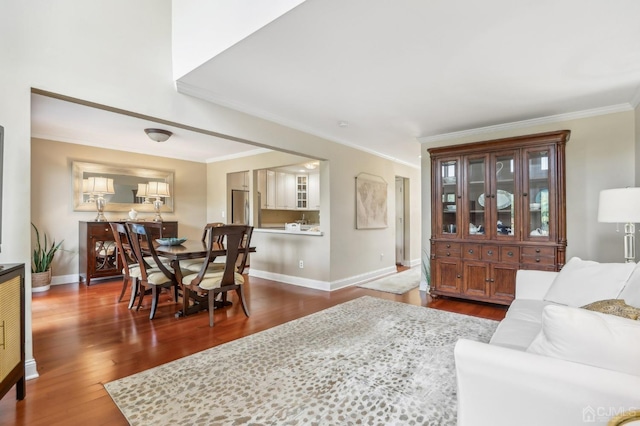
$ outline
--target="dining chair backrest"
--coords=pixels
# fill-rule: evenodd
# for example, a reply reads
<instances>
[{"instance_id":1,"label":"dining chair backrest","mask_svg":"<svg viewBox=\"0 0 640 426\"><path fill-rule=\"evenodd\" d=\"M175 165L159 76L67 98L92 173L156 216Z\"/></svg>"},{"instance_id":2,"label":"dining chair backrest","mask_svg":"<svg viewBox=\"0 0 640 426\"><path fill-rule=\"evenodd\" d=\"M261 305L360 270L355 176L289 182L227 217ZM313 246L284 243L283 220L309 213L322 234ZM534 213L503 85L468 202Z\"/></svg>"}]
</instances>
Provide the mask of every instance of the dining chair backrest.
<instances>
[{"instance_id":1,"label":"dining chair backrest","mask_svg":"<svg viewBox=\"0 0 640 426\"><path fill-rule=\"evenodd\" d=\"M215 259L211 252L219 247L218 241L223 240L226 251L225 267L221 281L220 288L229 285L234 285L235 281L236 265L244 243L247 248L244 252L248 251L251 235L253 230L253 226L243 225L232 225L214 226L209 224L204 227L207 228L207 245L208 251L203 266L196 279L196 285L206 273L208 264Z\"/></svg>"},{"instance_id":2,"label":"dining chair backrest","mask_svg":"<svg viewBox=\"0 0 640 426\"><path fill-rule=\"evenodd\" d=\"M205 244L207 240L207 236L210 229L216 227L224 226L225 224L221 222L215 222L211 223L207 223L204 228L201 241ZM216 242L220 244L221 242L222 244L222 237L220 237Z\"/></svg>"},{"instance_id":3,"label":"dining chair backrest","mask_svg":"<svg viewBox=\"0 0 640 426\"><path fill-rule=\"evenodd\" d=\"M120 257L123 269L126 275L130 275L129 265L139 263L131 245L130 237L126 226L122 223L114 222L110 222L110 226L112 230L118 254Z\"/></svg>"},{"instance_id":4,"label":"dining chair backrest","mask_svg":"<svg viewBox=\"0 0 640 426\"><path fill-rule=\"evenodd\" d=\"M145 256L143 249L146 251L147 256L151 256L155 264L154 267L158 268L168 277L173 277L174 275L162 262L156 252L151 234L147 228L147 224L128 223L131 244L134 250L135 255L137 259L141 260L139 263L141 271L141 278L146 281L147 279L147 271L152 267L144 260Z\"/></svg>"},{"instance_id":5,"label":"dining chair backrest","mask_svg":"<svg viewBox=\"0 0 640 426\"><path fill-rule=\"evenodd\" d=\"M248 229L240 245L241 248L245 249L245 251L239 254L239 261L236 262L236 268L237 272L241 274L244 273L246 266L249 254L249 249L253 230L253 226L248 226Z\"/></svg>"}]
</instances>

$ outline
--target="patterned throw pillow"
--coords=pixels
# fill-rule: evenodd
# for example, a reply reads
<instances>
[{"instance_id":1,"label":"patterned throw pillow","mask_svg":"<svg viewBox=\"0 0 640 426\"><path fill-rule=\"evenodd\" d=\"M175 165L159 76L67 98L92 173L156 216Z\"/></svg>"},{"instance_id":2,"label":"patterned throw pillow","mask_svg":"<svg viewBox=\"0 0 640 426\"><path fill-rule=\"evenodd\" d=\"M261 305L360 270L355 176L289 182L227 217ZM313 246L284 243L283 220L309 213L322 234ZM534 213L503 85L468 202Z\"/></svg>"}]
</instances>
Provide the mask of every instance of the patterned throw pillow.
<instances>
[{"instance_id":1,"label":"patterned throw pillow","mask_svg":"<svg viewBox=\"0 0 640 426\"><path fill-rule=\"evenodd\" d=\"M610 299L608 300L603 300L594 302L581 307L588 310L589 310L617 316L634 320L638 320L640 316L640 309L627 305L623 299Z\"/></svg>"}]
</instances>

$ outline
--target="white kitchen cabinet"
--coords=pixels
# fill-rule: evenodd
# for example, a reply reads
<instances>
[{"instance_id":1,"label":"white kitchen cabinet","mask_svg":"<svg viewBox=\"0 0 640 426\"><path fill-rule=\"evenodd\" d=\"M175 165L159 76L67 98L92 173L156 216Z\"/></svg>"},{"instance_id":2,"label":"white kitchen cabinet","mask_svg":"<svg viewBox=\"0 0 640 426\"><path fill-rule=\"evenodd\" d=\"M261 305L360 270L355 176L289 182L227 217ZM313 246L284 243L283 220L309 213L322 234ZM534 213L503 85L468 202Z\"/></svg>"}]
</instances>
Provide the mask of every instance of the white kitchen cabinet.
<instances>
[{"instance_id":1,"label":"white kitchen cabinet","mask_svg":"<svg viewBox=\"0 0 640 426\"><path fill-rule=\"evenodd\" d=\"M306 210L309 208L308 197L308 174L299 174L295 176L296 180L295 197L296 195L296 210Z\"/></svg>"},{"instance_id":2,"label":"white kitchen cabinet","mask_svg":"<svg viewBox=\"0 0 640 426\"><path fill-rule=\"evenodd\" d=\"M227 181L228 182L228 186L230 190L249 190L249 179L248 172L237 172L235 173L229 173Z\"/></svg>"},{"instance_id":3,"label":"white kitchen cabinet","mask_svg":"<svg viewBox=\"0 0 640 426\"><path fill-rule=\"evenodd\" d=\"M314 173L308 175L308 205L310 210L320 210L320 186L319 173Z\"/></svg>"},{"instance_id":4,"label":"white kitchen cabinet","mask_svg":"<svg viewBox=\"0 0 640 426\"><path fill-rule=\"evenodd\" d=\"M296 179L294 174L282 172L276 172L276 209L295 209L295 197Z\"/></svg>"}]
</instances>

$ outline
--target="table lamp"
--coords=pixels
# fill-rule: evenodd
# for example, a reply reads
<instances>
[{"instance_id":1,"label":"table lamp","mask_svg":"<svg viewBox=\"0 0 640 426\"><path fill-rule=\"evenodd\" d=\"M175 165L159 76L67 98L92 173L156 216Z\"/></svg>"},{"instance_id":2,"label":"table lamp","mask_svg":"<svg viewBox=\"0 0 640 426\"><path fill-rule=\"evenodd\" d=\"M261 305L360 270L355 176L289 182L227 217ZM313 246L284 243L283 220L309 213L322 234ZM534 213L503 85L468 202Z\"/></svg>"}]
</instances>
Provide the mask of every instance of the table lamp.
<instances>
[{"instance_id":1,"label":"table lamp","mask_svg":"<svg viewBox=\"0 0 640 426\"><path fill-rule=\"evenodd\" d=\"M111 194L115 194L113 179L104 177L92 177L88 178L89 182L87 187L94 196L97 196L95 200L96 202L96 208L98 213L94 221L107 221L103 213L106 205L106 200L104 199L104 195Z\"/></svg>"},{"instance_id":2,"label":"table lamp","mask_svg":"<svg viewBox=\"0 0 640 426\"><path fill-rule=\"evenodd\" d=\"M608 223L624 223L624 250L625 262L630 263L635 262L635 223L640 222L640 188L632 187L602 190L599 197L598 221Z\"/></svg>"},{"instance_id":3,"label":"table lamp","mask_svg":"<svg viewBox=\"0 0 640 426\"><path fill-rule=\"evenodd\" d=\"M150 197L156 197L156 198L153 204L156 215L153 220L158 222L162 222L162 218L160 214L160 210L163 204L162 198L170 197L169 184L164 182L148 182L147 187L147 196Z\"/></svg>"}]
</instances>

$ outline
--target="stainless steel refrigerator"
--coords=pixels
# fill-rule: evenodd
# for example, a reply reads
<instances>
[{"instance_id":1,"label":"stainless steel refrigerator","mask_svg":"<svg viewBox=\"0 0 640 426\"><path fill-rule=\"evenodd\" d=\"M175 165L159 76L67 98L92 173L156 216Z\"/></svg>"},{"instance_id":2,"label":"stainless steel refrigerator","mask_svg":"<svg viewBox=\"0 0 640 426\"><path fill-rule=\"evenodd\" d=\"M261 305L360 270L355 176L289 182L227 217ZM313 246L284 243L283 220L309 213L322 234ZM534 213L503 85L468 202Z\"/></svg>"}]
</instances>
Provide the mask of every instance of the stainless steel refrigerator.
<instances>
[{"instance_id":1,"label":"stainless steel refrigerator","mask_svg":"<svg viewBox=\"0 0 640 426\"><path fill-rule=\"evenodd\" d=\"M250 209L249 208L249 191L241 190L232 190L232 207L231 211L232 219L232 224L249 224Z\"/></svg>"}]
</instances>

